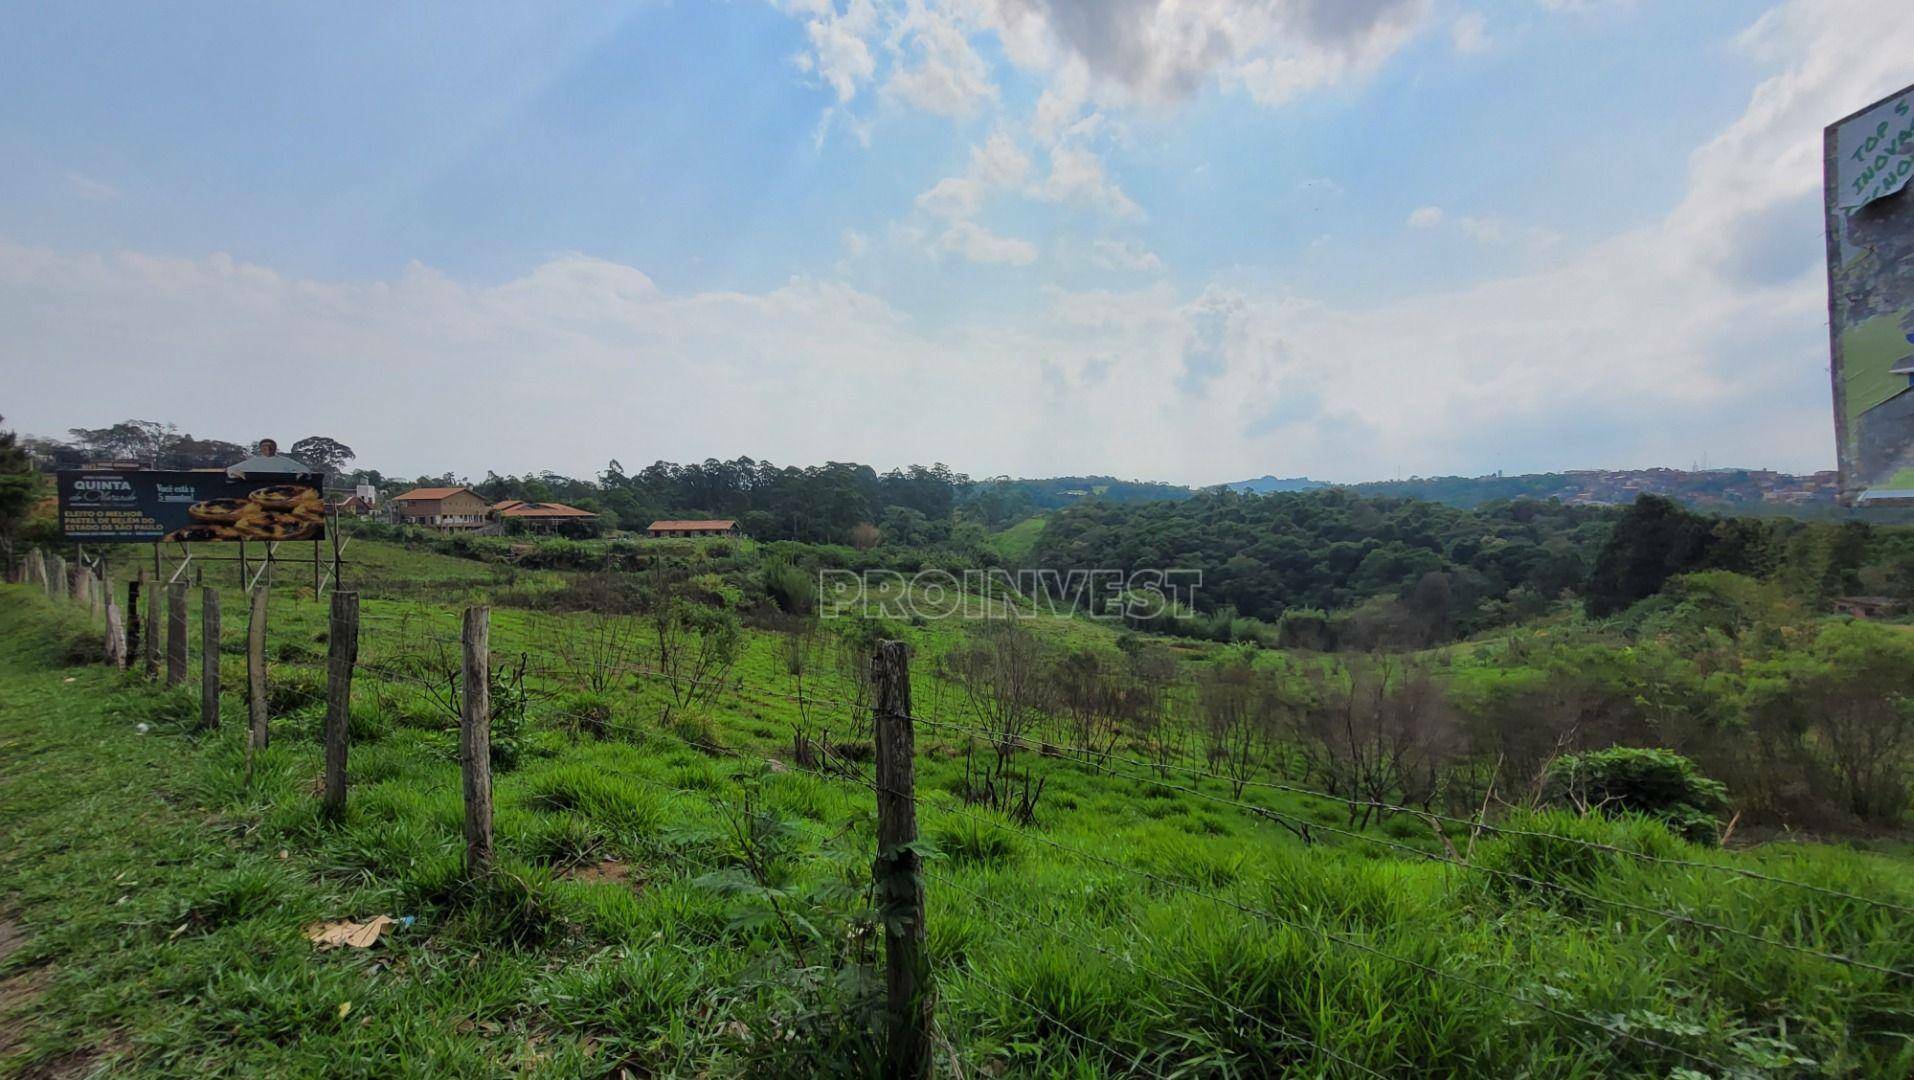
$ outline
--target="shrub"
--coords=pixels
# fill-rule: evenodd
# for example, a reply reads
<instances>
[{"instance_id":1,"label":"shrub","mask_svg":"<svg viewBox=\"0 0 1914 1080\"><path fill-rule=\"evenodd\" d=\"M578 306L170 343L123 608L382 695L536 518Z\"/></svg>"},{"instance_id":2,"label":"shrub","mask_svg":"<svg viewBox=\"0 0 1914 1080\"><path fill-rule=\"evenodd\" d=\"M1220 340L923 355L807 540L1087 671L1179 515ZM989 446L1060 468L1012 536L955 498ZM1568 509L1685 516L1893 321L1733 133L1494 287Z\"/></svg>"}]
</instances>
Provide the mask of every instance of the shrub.
<instances>
[{"instance_id":1,"label":"shrub","mask_svg":"<svg viewBox=\"0 0 1914 1080\"><path fill-rule=\"evenodd\" d=\"M1716 834L1718 812L1727 805L1727 788L1721 782L1702 775L1696 765L1686 757L1666 749L1615 746L1602 750L1559 756L1548 765L1545 796L1549 802L1585 812L1596 811L1609 815L1631 812L1659 818L1684 837L1697 842L1712 842Z\"/></svg>"},{"instance_id":2,"label":"shrub","mask_svg":"<svg viewBox=\"0 0 1914 1080\"><path fill-rule=\"evenodd\" d=\"M270 670L267 682L267 702L269 713L274 716L282 716L308 706L323 706L327 695L325 675L315 669L301 666L285 666Z\"/></svg>"},{"instance_id":3,"label":"shrub","mask_svg":"<svg viewBox=\"0 0 1914 1080\"><path fill-rule=\"evenodd\" d=\"M1483 843L1475 865L1489 873L1480 883L1498 897L1529 892L1529 881L1578 889L1592 888L1633 868L1627 852L1666 858L1681 855L1680 846L1660 820L1634 815L1584 817L1560 810L1517 813L1504 823L1509 831L1493 831L1493 838ZM1581 900L1555 893L1554 898L1573 907L1581 907Z\"/></svg>"},{"instance_id":4,"label":"shrub","mask_svg":"<svg viewBox=\"0 0 1914 1080\"><path fill-rule=\"evenodd\" d=\"M809 614L815 606L816 595L811 576L788 562L779 559L769 561L763 571L763 583L767 592L784 612L797 615Z\"/></svg>"},{"instance_id":5,"label":"shrub","mask_svg":"<svg viewBox=\"0 0 1914 1080\"><path fill-rule=\"evenodd\" d=\"M596 739L606 738L614 713L614 698L608 693L589 691L578 691L566 695L558 702L557 711L563 726L575 736L586 735Z\"/></svg>"}]
</instances>

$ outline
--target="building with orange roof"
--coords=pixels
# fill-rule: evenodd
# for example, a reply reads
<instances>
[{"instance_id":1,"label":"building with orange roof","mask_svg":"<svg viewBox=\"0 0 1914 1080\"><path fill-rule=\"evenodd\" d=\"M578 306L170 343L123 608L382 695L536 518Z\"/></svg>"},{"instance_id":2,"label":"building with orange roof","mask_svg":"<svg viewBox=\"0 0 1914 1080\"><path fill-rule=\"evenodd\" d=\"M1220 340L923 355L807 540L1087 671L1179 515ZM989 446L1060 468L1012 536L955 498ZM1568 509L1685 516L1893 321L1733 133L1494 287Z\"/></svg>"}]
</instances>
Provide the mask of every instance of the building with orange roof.
<instances>
[{"instance_id":1,"label":"building with orange roof","mask_svg":"<svg viewBox=\"0 0 1914 1080\"><path fill-rule=\"evenodd\" d=\"M654 521L648 526L648 533L653 538L713 536L735 536L739 534L736 521L731 519L666 519Z\"/></svg>"},{"instance_id":2,"label":"building with orange roof","mask_svg":"<svg viewBox=\"0 0 1914 1080\"><path fill-rule=\"evenodd\" d=\"M388 505L388 513L395 524L414 525L447 530L478 530L486 528L490 522L490 507L484 499L468 486L414 488L392 499Z\"/></svg>"}]
</instances>

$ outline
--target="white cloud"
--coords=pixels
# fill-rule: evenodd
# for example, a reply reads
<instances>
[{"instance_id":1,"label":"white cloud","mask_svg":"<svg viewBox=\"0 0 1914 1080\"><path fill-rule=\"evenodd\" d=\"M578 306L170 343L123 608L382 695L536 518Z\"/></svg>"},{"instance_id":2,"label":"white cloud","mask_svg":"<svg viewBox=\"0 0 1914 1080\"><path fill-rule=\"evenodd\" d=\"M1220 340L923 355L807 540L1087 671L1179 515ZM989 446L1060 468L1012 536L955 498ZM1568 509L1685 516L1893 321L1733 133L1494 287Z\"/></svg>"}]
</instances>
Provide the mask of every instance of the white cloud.
<instances>
[{"instance_id":1,"label":"white cloud","mask_svg":"<svg viewBox=\"0 0 1914 1080\"><path fill-rule=\"evenodd\" d=\"M968 174L981 183L997 187L1014 187L1022 184L1030 171L1030 160L1008 132L1000 130L993 132L984 143L972 148Z\"/></svg>"},{"instance_id":2,"label":"white cloud","mask_svg":"<svg viewBox=\"0 0 1914 1080\"><path fill-rule=\"evenodd\" d=\"M876 75L878 49L892 58L885 90L890 97L941 115L967 116L998 95L987 64L972 38L991 35L1008 62L1079 99L1126 105L1161 105L1186 99L1207 82L1247 91L1259 104L1277 105L1297 94L1368 74L1404 46L1428 22L1433 0L1074 0L840 0L772 0L784 11L805 21L808 45L798 64L835 90L841 103L849 100Z\"/></svg>"},{"instance_id":3,"label":"white cloud","mask_svg":"<svg viewBox=\"0 0 1914 1080\"><path fill-rule=\"evenodd\" d=\"M1460 14L1452 21L1450 29L1452 46L1458 53L1475 54L1487 51L1492 45L1485 17L1479 12L1470 11Z\"/></svg>"},{"instance_id":4,"label":"white cloud","mask_svg":"<svg viewBox=\"0 0 1914 1080\"><path fill-rule=\"evenodd\" d=\"M915 7L892 35L895 41L909 40L917 55L914 65L894 69L885 87L887 93L929 113L958 118L973 116L982 105L998 96L984 61L972 47L963 21L950 12L928 6Z\"/></svg>"},{"instance_id":5,"label":"white cloud","mask_svg":"<svg viewBox=\"0 0 1914 1080\"><path fill-rule=\"evenodd\" d=\"M1150 272L1162 269L1163 263L1156 253L1133 241L1103 239L1095 242L1092 247L1092 260L1098 266L1105 269L1138 272Z\"/></svg>"},{"instance_id":6,"label":"white cloud","mask_svg":"<svg viewBox=\"0 0 1914 1080\"><path fill-rule=\"evenodd\" d=\"M934 216L948 218L963 218L972 216L980 209L983 196L983 188L980 182L966 177L955 177L942 180L916 197L915 203L918 208Z\"/></svg>"},{"instance_id":7,"label":"white cloud","mask_svg":"<svg viewBox=\"0 0 1914 1080\"><path fill-rule=\"evenodd\" d=\"M886 464L969 459L982 472L1010 469L1022 453L992 449L1032 445L1031 415L1019 409L898 409L900 400L962 401L980 385L1004 387L1007 402L1041 393L1025 351L998 338L947 340L913 332L909 321L874 296L828 281L798 280L765 292L664 293L634 268L576 255L559 257L501 285L469 284L416 264L394 278L353 284L296 277L220 255L186 259L136 254L67 254L0 241L0 322L9 328L0 377L28 392L10 395L7 420L24 431L45 433L132 416L157 415L203 435L236 439L326 432L356 447L364 464L398 474L554 469L590 476L613 456L629 463L744 453L796 464L848 459ZM258 428L258 387L274 378L327 391L296 395L275 409L270 430Z\"/></svg>"},{"instance_id":8,"label":"white cloud","mask_svg":"<svg viewBox=\"0 0 1914 1080\"><path fill-rule=\"evenodd\" d=\"M1484 246L1497 247L1510 247L1519 246L1535 253L1548 252L1562 242L1560 235L1544 227L1519 225L1497 216L1484 216L1465 216L1457 219L1456 224L1464 235Z\"/></svg>"},{"instance_id":9,"label":"white cloud","mask_svg":"<svg viewBox=\"0 0 1914 1080\"><path fill-rule=\"evenodd\" d=\"M1278 107L1303 94L1370 75L1404 47L1423 28L1432 5L1426 0L1368 0L1362 3L1339 4L1337 0L1312 0L1294 5L1290 22L1338 28L1334 34L1277 34L1274 47L1265 48L1223 72L1224 85L1240 85L1259 105Z\"/></svg>"},{"instance_id":10,"label":"white cloud","mask_svg":"<svg viewBox=\"0 0 1914 1080\"><path fill-rule=\"evenodd\" d=\"M1521 246L1538 253L1549 251L1561 242L1561 237L1553 231L1537 226L1524 226L1495 215L1474 215L1452 216L1439 206L1425 205L1411 212L1405 221L1409 228L1424 231L1433 231L1451 225L1464 236L1486 247L1510 247Z\"/></svg>"},{"instance_id":11,"label":"white cloud","mask_svg":"<svg viewBox=\"0 0 1914 1080\"><path fill-rule=\"evenodd\" d=\"M971 262L1023 266L1035 261L1037 254L1036 246L1026 240L995 235L972 221L956 221L938 239L939 250L960 255Z\"/></svg>"},{"instance_id":12,"label":"white cloud","mask_svg":"<svg viewBox=\"0 0 1914 1080\"><path fill-rule=\"evenodd\" d=\"M1637 0L1538 0L1541 7L1550 11L1572 13L1587 13L1611 9L1628 8L1636 5Z\"/></svg>"},{"instance_id":13,"label":"white cloud","mask_svg":"<svg viewBox=\"0 0 1914 1080\"><path fill-rule=\"evenodd\" d=\"M854 260L863 256L869 249L869 238L856 229L847 228L842 231L841 238L841 245L846 258Z\"/></svg>"},{"instance_id":14,"label":"white cloud","mask_svg":"<svg viewBox=\"0 0 1914 1080\"><path fill-rule=\"evenodd\" d=\"M1141 217L1141 209L1107 176L1101 159L1087 148L1073 145L1052 146L1049 154L1051 167L1049 175L1031 191L1033 196L1046 201L1089 207L1117 217L1132 218Z\"/></svg>"},{"instance_id":15,"label":"white cloud","mask_svg":"<svg viewBox=\"0 0 1914 1080\"><path fill-rule=\"evenodd\" d=\"M122 192L112 185L77 172L68 172L65 177L71 191L79 197L91 201L111 201L121 198Z\"/></svg>"},{"instance_id":16,"label":"white cloud","mask_svg":"<svg viewBox=\"0 0 1914 1080\"><path fill-rule=\"evenodd\" d=\"M1023 184L1030 170L1030 160L1007 131L1000 129L991 134L983 143L972 147L966 175L943 179L916 197L915 204L919 209L934 216L950 219L972 218L980 209L988 190L1017 187Z\"/></svg>"},{"instance_id":17,"label":"white cloud","mask_svg":"<svg viewBox=\"0 0 1914 1080\"><path fill-rule=\"evenodd\" d=\"M839 103L849 102L875 74L876 62L866 39L878 29L878 11L873 0L848 0L841 11L834 0L787 0L782 6L789 12L806 18L806 33L809 49L794 58L799 69L813 74L832 89Z\"/></svg>"},{"instance_id":18,"label":"white cloud","mask_svg":"<svg viewBox=\"0 0 1914 1080\"><path fill-rule=\"evenodd\" d=\"M1246 89L1259 104L1276 105L1296 94L1369 72L1404 45L1426 21L1430 0L1199 0L1174 4L1148 0L995 0L997 23L1006 54L1021 67L1079 79L1094 99L1114 103L1162 104L1187 98L1208 80Z\"/></svg>"}]
</instances>

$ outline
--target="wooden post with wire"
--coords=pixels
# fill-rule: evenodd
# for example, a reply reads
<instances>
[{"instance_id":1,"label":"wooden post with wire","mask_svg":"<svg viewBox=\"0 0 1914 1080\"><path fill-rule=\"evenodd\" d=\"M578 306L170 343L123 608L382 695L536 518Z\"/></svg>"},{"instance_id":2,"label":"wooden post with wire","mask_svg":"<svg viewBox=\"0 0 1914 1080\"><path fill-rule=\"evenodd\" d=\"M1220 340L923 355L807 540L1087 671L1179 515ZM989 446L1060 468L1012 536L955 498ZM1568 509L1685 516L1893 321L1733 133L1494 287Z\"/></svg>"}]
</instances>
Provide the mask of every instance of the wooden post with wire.
<instances>
[{"instance_id":1,"label":"wooden post with wire","mask_svg":"<svg viewBox=\"0 0 1914 1080\"><path fill-rule=\"evenodd\" d=\"M269 724L265 646L268 593L265 585L251 589L247 637L248 729L246 749L247 774L250 779L255 755L267 748L269 741Z\"/></svg>"},{"instance_id":2,"label":"wooden post with wire","mask_svg":"<svg viewBox=\"0 0 1914 1080\"><path fill-rule=\"evenodd\" d=\"M879 642L871 661L876 758L877 851L873 867L876 905L885 940L887 1037L884 1076L915 1079L929 1075L934 993L926 953L925 909L914 797L914 743L907 642L889 640Z\"/></svg>"},{"instance_id":3,"label":"wooden post with wire","mask_svg":"<svg viewBox=\"0 0 1914 1080\"><path fill-rule=\"evenodd\" d=\"M220 721L219 713L221 686L220 659L220 596L216 587L202 587L201 592L201 728L207 730L217 729Z\"/></svg>"},{"instance_id":4,"label":"wooden post with wire","mask_svg":"<svg viewBox=\"0 0 1914 1080\"><path fill-rule=\"evenodd\" d=\"M188 647L187 638L187 584L183 582L172 582L167 589L166 686L171 687L182 685L187 677Z\"/></svg>"},{"instance_id":5,"label":"wooden post with wire","mask_svg":"<svg viewBox=\"0 0 1914 1080\"><path fill-rule=\"evenodd\" d=\"M327 705L324 727L324 792L322 809L325 816L335 820L343 816L347 795L347 760L352 676L358 649L359 598L356 592L336 592L332 595L328 636L328 672Z\"/></svg>"},{"instance_id":6,"label":"wooden post with wire","mask_svg":"<svg viewBox=\"0 0 1914 1080\"><path fill-rule=\"evenodd\" d=\"M466 872L473 879L489 874L493 861L493 815L490 749L489 606L476 606L465 609L461 640L463 656L461 695L460 761L465 812Z\"/></svg>"},{"instance_id":7,"label":"wooden post with wire","mask_svg":"<svg viewBox=\"0 0 1914 1080\"><path fill-rule=\"evenodd\" d=\"M106 662L118 670L125 670L128 661L126 631L122 619L120 609L116 601L109 599L105 601L105 647Z\"/></svg>"},{"instance_id":8,"label":"wooden post with wire","mask_svg":"<svg viewBox=\"0 0 1914 1080\"><path fill-rule=\"evenodd\" d=\"M157 680L160 673L161 613L161 583L156 576L149 578L146 571L141 569L142 590L145 595L146 611L144 622L142 652L146 677Z\"/></svg>"},{"instance_id":9,"label":"wooden post with wire","mask_svg":"<svg viewBox=\"0 0 1914 1080\"><path fill-rule=\"evenodd\" d=\"M129 666L133 665L138 657L143 656L143 642L141 636L143 624L140 603L141 593L146 581L146 576L143 570L127 582L125 613L125 639L126 661Z\"/></svg>"}]
</instances>

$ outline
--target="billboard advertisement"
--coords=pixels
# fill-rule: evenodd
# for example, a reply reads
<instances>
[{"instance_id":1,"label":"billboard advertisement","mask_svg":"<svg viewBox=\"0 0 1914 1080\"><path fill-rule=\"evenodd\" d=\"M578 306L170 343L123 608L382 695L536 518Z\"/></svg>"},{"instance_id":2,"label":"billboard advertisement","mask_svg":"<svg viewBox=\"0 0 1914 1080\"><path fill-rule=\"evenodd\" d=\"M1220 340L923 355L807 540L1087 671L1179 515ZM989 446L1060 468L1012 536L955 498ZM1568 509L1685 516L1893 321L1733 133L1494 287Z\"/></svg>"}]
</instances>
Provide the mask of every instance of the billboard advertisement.
<instances>
[{"instance_id":1,"label":"billboard advertisement","mask_svg":"<svg viewBox=\"0 0 1914 1080\"><path fill-rule=\"evenodd\" d=\"M1914 187L1914 89L1913 85L1830 125L1824 132L1824 170L1833 394L1842 502L1859 505L1914 503Z\"/></svg>"},{"instance_id":2,"label":"billboard advertisement","mask_svg":"<svg viewBox=\"0 0 1914 1080\"><path fill-rule=\"evenodd\" d=\"M181 542L315 540L325 537L322 479L319 475L280 475L233 478L223 471L88 470L59 472L57 479L58 515L64 540L88 543L175 541Z\"/></svg>"}]
</instances>

